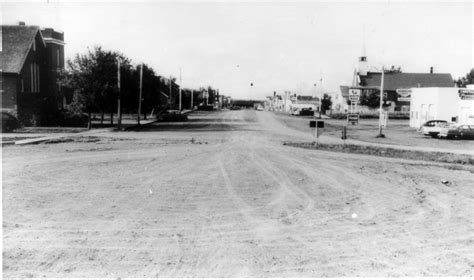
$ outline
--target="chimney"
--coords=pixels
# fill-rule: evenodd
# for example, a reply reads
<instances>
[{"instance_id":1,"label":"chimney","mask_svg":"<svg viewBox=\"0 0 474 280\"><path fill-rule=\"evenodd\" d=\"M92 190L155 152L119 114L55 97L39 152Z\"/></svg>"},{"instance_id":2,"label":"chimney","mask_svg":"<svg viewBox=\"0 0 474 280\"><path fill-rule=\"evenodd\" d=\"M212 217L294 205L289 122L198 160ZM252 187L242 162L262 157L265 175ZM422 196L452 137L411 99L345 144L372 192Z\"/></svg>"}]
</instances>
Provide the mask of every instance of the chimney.
<instances>
[{"instance_id":1,"label":"chimney","mask_svg":"<svg viewBox=\"0 0 474 280\"><path fill-rule=\"evenodd\" d=\"M430 69L430 74L433 74L433 66L431 66Z\"/></svg>"},{"instance_id":2,"label":"chimney","mask_svg":"<svg viewBox=\"0 0 474 280\"><path fill-rule=\"evenodd\" d=\"M25 26L26 25L24 21L19 21L19 25L21 26Z\"/></svg>"}]
</instances>

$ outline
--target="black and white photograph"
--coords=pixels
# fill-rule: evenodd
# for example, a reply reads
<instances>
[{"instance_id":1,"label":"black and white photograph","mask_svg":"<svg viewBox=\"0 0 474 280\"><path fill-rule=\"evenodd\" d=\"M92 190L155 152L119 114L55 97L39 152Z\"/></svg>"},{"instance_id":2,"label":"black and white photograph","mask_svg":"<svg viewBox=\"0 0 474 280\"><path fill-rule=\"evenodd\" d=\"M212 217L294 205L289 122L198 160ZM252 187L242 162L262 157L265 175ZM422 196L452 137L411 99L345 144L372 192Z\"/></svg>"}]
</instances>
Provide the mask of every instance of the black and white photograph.
<instances>
[{"instance_id":1,"label":"black and white photograph","mask_svg":"<svg viewBox=\"0 0 474 280\"><path fill-rule=\"evenodd\" d=\"M0 0L1 185L2 255L2 278L237 278L474 277L474 1L404 1L400 0L282 1L214 0L207 1L123 0Z\"/></svg>"}]
</instances>

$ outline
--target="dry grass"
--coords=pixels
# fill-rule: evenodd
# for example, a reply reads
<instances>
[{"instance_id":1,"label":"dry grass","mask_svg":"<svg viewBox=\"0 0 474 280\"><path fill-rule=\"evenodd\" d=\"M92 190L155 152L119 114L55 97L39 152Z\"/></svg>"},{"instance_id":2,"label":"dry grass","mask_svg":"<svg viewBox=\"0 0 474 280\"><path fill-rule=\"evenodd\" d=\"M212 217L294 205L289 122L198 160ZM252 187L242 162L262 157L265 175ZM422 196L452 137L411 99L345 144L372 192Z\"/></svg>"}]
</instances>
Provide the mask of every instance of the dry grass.
<instances>
[{"instance_id":1,"label":"dry grass","mask_svg":"<svg viewBox=\"0 0 474 280\"><path fill-rule=\"evenodd\" d=\"M309 149L317 149L338 152L362 154L386 157L428 161L446 163L450 163L466 165L474 165L474 160L473 156L448 153L416 151L381 147L357 145L323 144L314 145L314 143L305 142L301 143L293 142L285 142L284 145Z\"/></svg>"}]
</instances>

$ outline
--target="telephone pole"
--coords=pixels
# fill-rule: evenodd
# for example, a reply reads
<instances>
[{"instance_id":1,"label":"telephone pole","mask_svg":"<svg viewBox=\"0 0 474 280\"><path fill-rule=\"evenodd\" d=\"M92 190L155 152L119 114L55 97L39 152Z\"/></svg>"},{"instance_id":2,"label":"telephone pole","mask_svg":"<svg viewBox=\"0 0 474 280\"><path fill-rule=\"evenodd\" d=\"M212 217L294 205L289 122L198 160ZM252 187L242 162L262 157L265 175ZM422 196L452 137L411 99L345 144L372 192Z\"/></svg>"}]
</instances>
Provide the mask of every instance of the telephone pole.
<instances>
[{"instance_id":1,"label":"telephone pole","mask_svg":"<svg viewBox=\"0 0 474 280\"><path fill-rule=\"evenodd\" d=\"M320 98L319 115L319 119L321 119L322 115L322 106L323 90L323 85L322 80L323 82L322 75L322 71L320 68L320 83L321 91Z\"/></svg>"},{"instance_id":2,"label":"telephone pole","mask_svg":"<svg viewBox=\"0 0 474 280\"><path fill-rule=\"evenodd\" d=\"M140 124L141 106L142 98L142 91L143 73L143 64L142 62L140 69L140 76L139 93L139 98L138 109L137 122L139 126Z\"/></svg>"},{"instance_id":3,"label":"telephone pole","mask_svg":"<svg viewBox=\"0 0 474 280\"><path fill-rule=\"evenodd\" d=\"M377 137L384 137L384 135L382 133L383 115L383 101L384 83L384 67L382 66L381 82L380 91L380 96L379 119L379 133Z\"/></svg>"},{"instance_id":4,"label":"telephone pole","mask_svg":"<svg viewBox=\"0 0 474 280\"><path fill-rule=\"evenodd\" d=\"M171 98L172 94L172 76L170 76L169 82L170 80L169 93L168 102L169 110L171 110L171 100L172 96Z\"/></svg>"},{"instance_id":5,"label":"telephone pole","mask_svg":"<svg viewBox=\"0 0 474 280\"><path fill-rule=\"evenodd\" d=\"M117 112L118 118L117 127L120 131L121 127L121 74L120 68L121 66L120 58L117 58L117 82L118 94L117 107L118 105ZM112 122L113 120L113 113L112 115Z\"/></svg>"},{"instance_id":6,"label":"telephone pole","mask_svg":"<svg viewBox=\"0 0 474 280\"><path fill-rule=\"evenodd\" d=\"M190 106L191 110L193 110L193 97L194 93L192 88L191 93L191 108Z\"/></svg>"},{"instance_id":7,"label":"telephone pole","mask_svg":"<svg viewBox=\"0 0 474 280\"><path fill-rule=\"evenodd\" d=\"M181 68L178 70L180 70L180 74L179 89L179 112L183 111L182 110L182 89L181 91L182 85L182 81Z\"/></svg>"}]
</instances>

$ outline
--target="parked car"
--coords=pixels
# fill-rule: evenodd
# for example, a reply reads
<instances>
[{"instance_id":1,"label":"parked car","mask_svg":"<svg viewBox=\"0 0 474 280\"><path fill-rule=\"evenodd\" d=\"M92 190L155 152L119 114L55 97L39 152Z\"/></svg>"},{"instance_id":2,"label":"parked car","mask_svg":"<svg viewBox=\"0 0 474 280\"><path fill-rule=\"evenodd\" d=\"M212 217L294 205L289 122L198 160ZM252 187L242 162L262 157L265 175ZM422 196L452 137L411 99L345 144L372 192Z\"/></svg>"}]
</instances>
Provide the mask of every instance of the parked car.
<instances>
[{"instance_id":1,"label":"parked car","mask_svg":"<svg viewBox=\"0 0 474 280\"><path fill-rule=\"evenodd\" d=\"M422 134L426 136L437 137L443 127L446 127L448 124L448 122L443 120L431 120L426 122L421 126L420 126L419 130Z\"/></svg>"},{"instance_id":2,"label":"parked car","mask_svg":"<svg viewBox=\"0 0 474 280\"><path fill-rule=\"evenodd\" d=\"M9 132L20 127L20 123L16 117L11 114L7 112L1 112L1 116L2 120L1 129L2 132Z\"/></svg>"},{"instance_id":3,"label":"parked car","mask_svg":"<svg viewBox=\"0 0 474 280\"><path fill-rule=\"evenodd\" d=\"M474 126L472 125L461 125L455 124L457 125L453 125L446 127L442 128L439 134L438 135L439 138L456 139L474 139Z\"/></svg>"},{"instance_id":4,"label":"parked car","mask_svg":"<svg viewBox=\"0 0 474 280\"><path fill-rule=\"evenodd\" d=\"M258 111L262 111L265 109L260 105L259 104L256 110Z\"/></svg>"},{"instance_id":5,"label":"parked car","mask_svg":"<svg viewBox=\"0 0 474 280\"><path fill-rule=\"evenodd\" d=\"M166 112L160 116L160 120L164 122L180 122L187 121L188 119L187 115L176 112Z\"/></svg>"}]
</instances>

